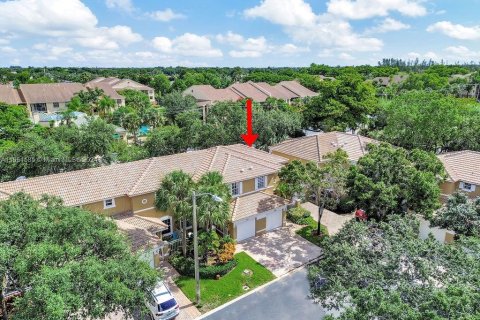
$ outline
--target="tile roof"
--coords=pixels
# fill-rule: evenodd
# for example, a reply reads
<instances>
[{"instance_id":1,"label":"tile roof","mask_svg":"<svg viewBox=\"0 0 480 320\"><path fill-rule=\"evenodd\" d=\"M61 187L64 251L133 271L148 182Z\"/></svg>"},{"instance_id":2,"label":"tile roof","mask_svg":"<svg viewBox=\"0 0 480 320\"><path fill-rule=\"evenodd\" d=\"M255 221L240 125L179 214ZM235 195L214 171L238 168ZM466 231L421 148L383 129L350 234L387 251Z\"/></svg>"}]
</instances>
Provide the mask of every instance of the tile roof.
<instances>
[{"instance_id":1,"label":"tile roof","mask_svg":"<svg viewBox=\"0 0 480 320\"><path fill-rule=\"evenodd\" d=\"M447 173L452 181L456 182L461 181L477 185L480 185L480 152L466 150L464 151L452 152L439 155L437 156L443 164Z\"/></svg>"},{"instance_id":2,"label":"tile roof","mask_svg":"<svg viewBox=\"0 0 480 320\"><path fill-rule=\"evenodd\" d=\"M21 84L19 88L27 104L34 103L41 103L64 102L69 102L75 94L85 89L83 85L79 83L50 83L46 84Z\"/></svg>"},{"instance_id":3,"label":"tile roof","mask_svg":"<svg viewBox=\"0 0 480 320\"><path fill-rule=\"evenodd\" d=\"M30 178L23 180L0 183L0 192L9 195L22 191L26 192L36 197L47 194L61 197L66 205L78 205L98 202L108 198L124 196L135 196L155 192L159 187L162 177L175 170L182 170L197 179L203 174L210 171L218 171L223 174L225 183L229 183L251 179L255 177L276 173L288 160L244 145L219 146L208 149L131 162L38 177Z\"/></svg>"},{"instance_id":4,"label":"tile roof","mask_svg":"<svg viewBox=\"0 0 480 320\"><path fill-rule=\"evenodd\" d=\"M257 83L250 81L243 83L235 83L224 89L216 89L210 85L195 85L188 88L182 93L185 95L191 95L195 97L199 105L205 105L221 101L235 101L246 98L250 98L257 102L264 102L268 97L272 97L285 100L302 97L308 97L317 95L316 93L304 87L296 81L284 81L274 86L269 85L268 83L262 82Z\"/></svg>"},{"instance_id":5,"label":"tile roof","mask_svg":"<svg viewBox=\"0 0 480 320\"><path fill-rule=\"evenodd\" d=\"M132 250L134 252L147 247L153 247L164 242L156 235L156 233L166 229L168 226L159 220L157 221L151 221L155 218L146 218L135 215L131 213L124 213L113 216L112 217L118 228L122 232L129 238Z\"/></svg>"},{"instance_id":6,"label":"tile roof","mask_svg":"<svg viewBox=\"0 0 480 320\"><path fill-rule=\"evenodd\" d=\"M152 90L154 89L150 87L137 82L130 79L120 79L115 77L111 77L107 78L100 77L93 80L87 83L87 85L92 85L99 84L108 86L116 90L128 89L145 90Z\"/></svg>"},{"instance_id":7,"label":"tile roof","mask_svg":"<svg viewBox=\"0 0 480 320\"><path fill-rule=\"evenodd\" d=\"M10 85L1 85L0 83L0 102L3 102L11 105L15 105L22 104L23 102L21 97L17 89L14 88Z\"/></svg>"},{"instance_id":8,"label":"tile roof","mask_svg":"<svg viewBox=\"0 0 480 320\"><path fill-rule=\"evenodd\" d=\"M125 98L119 94L118 94L116 90L106 83L89 83L84 86L94 89L92 88L98 88L102 90L103 90L104 94L108 96L113 99L118 100L122 100Z\"/></svg>"},{"instance_id":9,"label":"tile roof","mask_svg":"<svg viewBox=\"0 0 480 320\"><path fill-rule=\"evenodd\" d=\"M349 160L357 162L360 157L366 154L366 145L369 143L378 143L378 141L363 136L340 132L336 132L320 133L310 136L287 140L269 148L271 152L275 151L308 161L323 162L325 155L341 148L347 152Z\"/></svg>"},{"instance_id":10,"label":"tile roof","mask_svg":"<svg viewBox=\"0 0 480 320\"><path fill-rule=\"evenodd\" d=\"M262 192L256 192L247 195L238 197L233 200L231 206L232 217L232 221L237 221L261 213L285 206L290 203L286 199L273 195Z\"/></svg>"}]
</instances>

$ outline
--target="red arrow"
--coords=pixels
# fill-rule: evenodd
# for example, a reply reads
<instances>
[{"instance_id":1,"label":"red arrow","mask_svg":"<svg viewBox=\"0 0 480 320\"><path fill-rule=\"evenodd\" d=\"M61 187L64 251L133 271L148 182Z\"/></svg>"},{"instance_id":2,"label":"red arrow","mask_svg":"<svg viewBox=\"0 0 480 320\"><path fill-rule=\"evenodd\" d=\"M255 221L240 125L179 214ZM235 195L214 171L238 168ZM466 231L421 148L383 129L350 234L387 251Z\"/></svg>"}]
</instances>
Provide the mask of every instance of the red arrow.
<instances>
[{"instance_id":1,"label":"red arrow","mask_svg":"<svg viewBox=\"0 0 480 320\"><path fill-rule=\"evenodd\" d=\"M241 135L242 138L249 147L251 147L258 137L258 134L253 134L252 123L252 100L248 99L246 103L247 121L247 133Z\"/></svg>"}]
</instances>

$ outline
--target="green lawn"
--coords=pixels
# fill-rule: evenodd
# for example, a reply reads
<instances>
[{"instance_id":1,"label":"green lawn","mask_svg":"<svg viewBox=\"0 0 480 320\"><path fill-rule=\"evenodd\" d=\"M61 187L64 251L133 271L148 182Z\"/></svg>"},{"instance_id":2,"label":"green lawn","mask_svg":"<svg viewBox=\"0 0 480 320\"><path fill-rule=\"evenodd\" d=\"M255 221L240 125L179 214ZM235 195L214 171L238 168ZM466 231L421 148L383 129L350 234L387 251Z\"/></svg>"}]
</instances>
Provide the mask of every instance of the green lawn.
<instances>
[{"instance_id":1,"label":"green lawn","mask_svg":"<svg viewBox=\"0 0 480 320\"><path fill-rule=\"evenodd\" d=\"M271 272L244 252L240 252L234 256L237 260L237 266L230 272L218 280L210 279L205 279L200 281L201 289L201 302L200 311L205 312L215 308L247 292L242 289L243 285L247 284L250 288L250 290L274 279L275 277ZM175 281L179 287L191 301L195 301L195 279L191 277L181 276ZM244 269L249 269L253 271L253 275L247 280L243 273Z\"/></svg>"},{"instance_id":2,"label":"green lawn","mask_svg":"<svg viewBox=\"0 0 480 320\"><path fill-rule=\"evenodd\" d=\"M323 225L321 225L321 229L322 235L321 237L315 236L317 235L312 235L312 231L316 232L317 228L317 223L312 217L308 217L307 219L308 225L297 231L296 233L305 239L309 241L318 246L322 246L321 245L324 239L328 236L328 232L327 228Z\"/></svg>"}]
</instances>

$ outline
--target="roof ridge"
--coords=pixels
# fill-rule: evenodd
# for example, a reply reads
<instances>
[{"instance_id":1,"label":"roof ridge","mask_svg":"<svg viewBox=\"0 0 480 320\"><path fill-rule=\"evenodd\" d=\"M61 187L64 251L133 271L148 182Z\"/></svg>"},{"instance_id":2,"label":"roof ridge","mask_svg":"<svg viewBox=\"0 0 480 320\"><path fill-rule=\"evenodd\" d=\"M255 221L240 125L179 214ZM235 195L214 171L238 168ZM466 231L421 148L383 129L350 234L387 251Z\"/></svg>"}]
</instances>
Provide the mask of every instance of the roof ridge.
<instances>
[{"instance_id":1,"label":"roof ridge","mask_svg":"<svg viewBox=\"0 0 480 320\"><path fill-rule=\"evenodd\" d=\"M208 155L203 159L202 163L192 176L193 179L195 180L200 177L203 172L200 172L204 162L209 162L207 172L210 171L213 165L216 154L217 154L218 146L207 149L206 151L212 154L210 160L208 156Z\"/></svg>"},{"instance_id":2,"label":"roof ridge","mask_svg":"<svg viewBox=\"0 0 480 320\"><path fill-rule=\"evenodd\" d=\"M254 162L249 159L245 157L248 156L244 153L234 149L232 149L227 146L222 146L226 149L232 152L239 154L240 155L231 155L233 156L247 161L252 162ZM261 160L266 162L269 164L271 164L278 165L278 164L272 161L265 159L262 158L255 155L247 155L253 158ZM272 155L270 153L266 153L270 156ZM266 165L267 167L269 166L267 165ZM277 168L272 168L275 169ZM257 150L256 148L255 150Z\"/></svg>"},{"instance_id":3,"label":"roof ridge","mask_svg":"<svg viewBox=\"0 0 480 320\"><path fill-rule=\"evenodd\" d=\"M155 161L156 158L150 158L149 161L148 165L146 167L135 182L132 187L128 190L127 195L132 195L134 191L138 186L140 182L145 176Z\"/></svg>"},{"instance_id":4,"label":"roof ridge","mask_svg":"<svg viewBox=\"0 0 480 320\"><path fill-rule=\"evenodd\" d=\"M318 162L321 162L322 160L320 149L320 145L319 136L321 135L315 135L316 139L317 152L318 158Z\"/></svg>"},{"instance_id":5,"label":"roof ridge","mask_svg":"<svg viewBox=\"0 0 480 320\"><path fill-rule=\"evenodd\" d=\"M230 159L231 155L231 154L227 152L226 155L227 153L227 157L226 159L223 167L221 172L222 176L225 174L225 171L227 167L227 165Z\"/></svg>"},{"instance_id":6,"label":"roof ridge","mask_svg":"<svg viewBox=\"0 0 480 320\"><path fill-rule=\"evenodd\" d=\"M252 81L247 82L249 83L258 90L267 95L270 97L273 95L267 90L261 87L259 84Z\"/></svg>"}]
</instances>

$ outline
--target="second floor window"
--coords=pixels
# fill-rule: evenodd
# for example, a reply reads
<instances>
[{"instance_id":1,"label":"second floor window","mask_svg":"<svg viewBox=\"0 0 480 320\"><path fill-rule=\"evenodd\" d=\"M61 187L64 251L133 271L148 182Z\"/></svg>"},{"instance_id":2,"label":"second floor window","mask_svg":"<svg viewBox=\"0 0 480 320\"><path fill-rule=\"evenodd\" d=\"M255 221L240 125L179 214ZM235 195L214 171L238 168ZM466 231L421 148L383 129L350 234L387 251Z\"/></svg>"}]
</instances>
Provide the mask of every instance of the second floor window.
<instances>
[{"instance_id":1,"label":"second floor window","mask_svg":"<svg viewBox=\"0 0 480 320\"><path fill-rule=\"evenodd\" d=\"M257 177L256 180L256 190L262 189L266 188L266 176L260 176L262 177Z\"/></svg>"},{"instance_id":2,"label":"second floor window","mask_svg":"<svg viewBox=\"0 0 480 320\"><path fill-rule=\"evenodd\" d=\"M475 186L469 183L463 182L461 182L460 185L460 189L462 189L464 191L471 192L475 191Z\"/></svg>"},{"instance_id":3,"label":"second floor window","mask_svg":"<svg viewBox=\"0 0 480 320\"><path fill-rule=\"evenodd\" d=\"M115 207L115 203L114 199L105 199L104 202L104 209L113 208Z\"/></svg>"},{"instance_id":4,"label":"second floor window","mask_svg":"<svg viewBox=\"0 0 480 320\"><path fill-rule=\"evenodd\" d=\"M54 102L53 105L54 108L57 109L59 108L59 103L58 102Z\"/></svg>"},{"instance_id":5,"label":"second floor window","mask_svg":"<svg viewBox=\"0 0 480 320\"><path fill-rule=\"evenodd\" d=\"M237 196L241 194L241 182L235 182L237 183L232 183L231 186L231 192L232 196Z\"/></svg>"}]
</instances>

